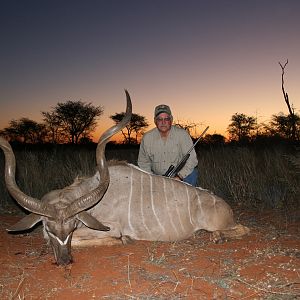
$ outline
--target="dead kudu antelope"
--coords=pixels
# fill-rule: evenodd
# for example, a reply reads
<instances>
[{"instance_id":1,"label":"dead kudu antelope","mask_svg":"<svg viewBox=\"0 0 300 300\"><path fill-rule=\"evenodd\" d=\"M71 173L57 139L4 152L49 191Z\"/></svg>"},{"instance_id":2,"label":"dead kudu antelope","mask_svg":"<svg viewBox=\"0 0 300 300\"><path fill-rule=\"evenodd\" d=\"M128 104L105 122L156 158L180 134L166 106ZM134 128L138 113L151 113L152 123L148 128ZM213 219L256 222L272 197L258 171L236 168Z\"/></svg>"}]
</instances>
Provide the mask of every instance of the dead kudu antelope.
<instances>
[{"instance_id":1,"label":"dead kudu antelope","mask_svg":"<svg viewBox=\"0 0 300 300\"><path fill-rule=\"evenodd\" d=\"M235 223L232 211L228 204L222 199L203 189L194 187L174 179L155 175L147 173L132 165L119 162L111 163L108 168L104 155L106 143L112 136L126 126L131 117L131 100L126 90L127 102L127 109L124 119L118 124L110 128L101 136L96 150L97 166L97 171L94 176L87 178L77 178L72 185L60 190L51 191L40 200L32 198L24 194L17 186L15 180L15 159L11 147L4 139L0 137L0 146L5 154L5 179L8 190L21 206L32 212L12 227L9 231L22 231L30 228L40 221L44 222L44 237L49 240L52 246L57 264L64 265L72 262L71 251L71 240L73 246L103 245L122 244L132 239L156 241L173 241L180 240L190 237L196 230L203 229L213 232L213 239L217 241L223 238L239 238L250 231L247 227Z\"/></svg>"}]
</instances>

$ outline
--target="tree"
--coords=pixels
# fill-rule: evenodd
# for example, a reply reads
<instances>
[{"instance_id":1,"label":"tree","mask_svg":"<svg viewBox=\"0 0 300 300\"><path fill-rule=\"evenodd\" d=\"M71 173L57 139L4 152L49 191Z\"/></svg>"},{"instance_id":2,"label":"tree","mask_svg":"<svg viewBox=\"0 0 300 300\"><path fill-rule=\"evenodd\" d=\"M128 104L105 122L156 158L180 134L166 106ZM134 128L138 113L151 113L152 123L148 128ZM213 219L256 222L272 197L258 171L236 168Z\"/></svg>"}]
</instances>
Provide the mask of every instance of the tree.
<instances>
[{"instance_id":1,"label":"tree","mask_svg":"<svg viewBox=\"0 0 300 300\"><path fill-rule=\"evenodd\" d=\"M134 143L138 143L138 138L143 134L145 127L146 129L149 125L145 117L138 114L133 113L130 122L121 132L124 138L124 142L127 144ZM110 116L110 117L116 124L120 122L123 118L125 114L126 113L123 112L119 113L115 113L115 114ZM135 133L135 137L133 139L133 133Z\"/></svg>"},{"instance_id":2,"label":"tree","mask_svg":"<svg viewBox=\"0 0 300 300\"><path fill-rule=\"evenodd\" d=\"M293 105L290 104L288 93L285 91L284 86L284 81L285 67L286 67L288 63L288 59L284 65L282 65L279 61L279 65L280 65L282 70L281 81L281 85L284 98L286 104L288 108L289 114L289 120L288 124L290 124L291 134L290 138L295 141L297 136L297 122L299 122L299 120L297 120L297 116L294 111Z\"/></svg>"},{"instance_id":3,"label":"tree","mask_svg":"<svg viewBox=\"0 0 300 300\"><path fill-rule=\"evenodd\" d=\"M44 117L43 119L46 125L48 133L48 138L49 142L54 143L63 143L68 141L68 136L65 134L63 126L62 121L59 117L55 112L41 112Z\"/></svg>"},{"instance_id":4,"label":"tree","mask_svg":"<svg viewBox=\"0 0 300 300\"><path fill-rule=\"evenodd\" d=\"M228 130L230 137L231 140L235 140L239 141L246 140L248 141L251 137L252 131L256 129L256 120L254 117L250 116L246 116L245 114L241 113L235 113L231 118L231 122L228 127Z\"/></svg>"},{"instance_id":5,"label":"tree","mask_svg":"<svg viewBox=\"0 0 300 300\"><path fill-rule=\"evenodd\" d=\"M52 140L57 142L58 136L56 135L64 133L69 142L77 145L82 137L88 138L91 132L95 129L96 125L96 121L97 117L101 116L103 112L103 107L99 106L95 107L90 103L85 103L81 101L68 101L64 103L59 103L54 107L52 112L48 113L46 112L42 112L44 119L51 130L52 134Z\"/></svg>"},{"instance_id":6,"label":"tree","mask_svg":"<svg viewBox=\"0 0 300 300\"><path fill-rule=\"evenodd\" d=\"M286 115L282 112L276 115L272 115L272 119L270 123L270 126L267 127L270 132L272 135L277 134L281 136L282 137L293 140L299 140L300 136L300 116L297 114L290 115L290 114Z\"/></svg>"},{"instance_id":7,"label":"tree","mask_svg":"<svg viewBox=\"0 0 300 300\"><path fill-rule=\"evenodd\" d=\"M12 141L17 141L25 143L41 143L46 141L47 132L45 124L39 123L28 118L25 117L18 120L10 120L9 126L0 131L0 134L4 136L8 139Z\"/></svg>"}]
</instances>

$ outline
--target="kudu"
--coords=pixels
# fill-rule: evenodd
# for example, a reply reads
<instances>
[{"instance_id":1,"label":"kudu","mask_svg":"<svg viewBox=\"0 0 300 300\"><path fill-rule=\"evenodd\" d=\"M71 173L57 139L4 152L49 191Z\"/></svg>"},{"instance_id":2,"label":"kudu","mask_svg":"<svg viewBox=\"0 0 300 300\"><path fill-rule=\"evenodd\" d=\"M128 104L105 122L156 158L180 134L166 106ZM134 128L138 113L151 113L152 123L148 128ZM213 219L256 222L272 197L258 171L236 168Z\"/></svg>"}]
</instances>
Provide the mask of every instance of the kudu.
<instances>
[{"instance_id":1,"label":"kudu","mask_svg":"<svg viewBox=\"0 0 300 300\"><path fill-rule=\"evenodd\" d=\"M25 217L9 229L9 231L21 231L32 228L35 224L41 221L43 222L45 238L49 240L53 250L57 264L62 265L68 264L72 262L71 247L72 234L80 222L93 229L107 231L111 229L104 225L98 220L92 217L86 210L95 205L104 195L109 185L110 178L107 163L105 157L105 147L110 138L125 127L131 119L132 109L131 99L129 93L125 90L127 101L126 113L122 121L104 132L99 140L96 151L96 158L98 173L101 179L97 184L90 188L85 188L84 194L81 192L80 187L76 188L76 183L61 190L55 190L48 193L40 200L31 197L23 193L16 184L15 177L16 161L11 146L6 140L0 137L0 144L5 156L5 181L7 189L13 198L23 207L32 213Z\"/></svg>"},{"instance_id":2,"label":"kudu","mask_svg":"<svg viewBox=\"0 0 300 300\"><path fill-rule=\"evenodd\" d=\"M239 238L250 231L247 227L235 223L231 209L225 201L206 190L194 187L174 179L147 173L133 165L119 162L112 162L108 167L104 156L105 146L109 139L129 122L131 115L131 100L126 90L127 102L127 108L125 116L122 121L105 132L101 137L98 144L96 153L98 169L94 176L86 178L77 178L73 184L61 190L55 190L45 195L41 201L31 198L20 191L15 182L15 161L13 153L9 145L4 139L0 139L0 146L5 154L6 167L5 176L7 188L13 197L24 207L32 213L11 228L10 231L18 231L30 228L38 222L43 221L45 238L49 239L54 252L57 264L67 264L72 261L71 252L71 239L73 246L108 245L119 243L125 243L130 240L173 241L180 240L190 237L196 230L203 229L213 232L213 240L217 241L228 237Z\"/></svg>"}]
</instances>

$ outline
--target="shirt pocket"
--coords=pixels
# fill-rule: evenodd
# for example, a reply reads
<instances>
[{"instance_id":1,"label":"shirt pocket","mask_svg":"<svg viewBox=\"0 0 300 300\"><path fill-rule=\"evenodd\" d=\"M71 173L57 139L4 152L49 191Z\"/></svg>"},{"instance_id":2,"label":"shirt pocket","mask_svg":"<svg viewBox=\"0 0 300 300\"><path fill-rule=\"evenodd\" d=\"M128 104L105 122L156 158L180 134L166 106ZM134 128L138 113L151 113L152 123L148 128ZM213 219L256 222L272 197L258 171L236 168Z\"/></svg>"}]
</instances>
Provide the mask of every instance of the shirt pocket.
<instances>
[{"instance_id":1,"label":"shirt pocket","mask_svg":"<svg viewBox=\"0 0 300 300\"><path fill-rule=\"evenodd\" d=\"M179 160L180 159L179 154L178 147L176 144L167 154L168 158L169 156L169 160L172 164L176 164Z\"/></svg>"},{"instance_id":2,"label":"shirt pocket","mask_svg":"<svg viewBox=\"0 0 300 300\"><path fill-rule=\"evenodd\" d=\"M173 165L177 163L179 160L178 154L178 150L175 145L175 147L170 148L168 149L162 150L161 159L164 163L169 165L173 164Z\"/></svg>"}]
</instances>

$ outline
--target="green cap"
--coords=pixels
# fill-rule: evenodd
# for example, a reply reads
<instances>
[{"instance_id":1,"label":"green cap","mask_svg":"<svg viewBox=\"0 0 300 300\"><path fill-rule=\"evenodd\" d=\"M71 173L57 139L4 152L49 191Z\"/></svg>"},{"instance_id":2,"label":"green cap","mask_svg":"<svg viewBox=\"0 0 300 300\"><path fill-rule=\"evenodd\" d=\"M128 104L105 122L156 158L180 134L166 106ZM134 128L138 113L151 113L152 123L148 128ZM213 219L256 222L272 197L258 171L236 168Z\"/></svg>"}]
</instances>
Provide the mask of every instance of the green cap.
<instances>
[{"instance_id":1,"label":"green cap","mask_svg":"<svg viewBox=\"0 0 300 300\"><path fill-rule=\"evenodd\" d=\"M154 115L155 119L159 114L164 113L168 114L168 115L172 116L172 114L169 106L164 104L160 104L162 105L159 105L155 107Z\"/></svg>"}]
</instances>

